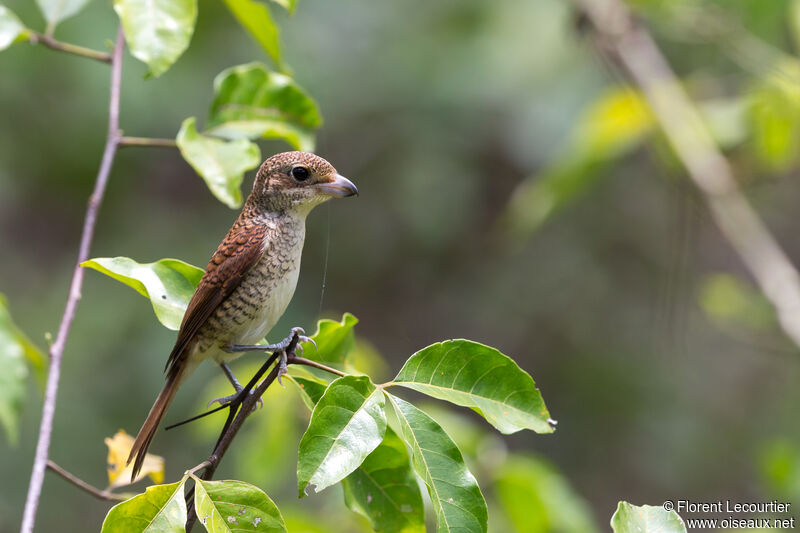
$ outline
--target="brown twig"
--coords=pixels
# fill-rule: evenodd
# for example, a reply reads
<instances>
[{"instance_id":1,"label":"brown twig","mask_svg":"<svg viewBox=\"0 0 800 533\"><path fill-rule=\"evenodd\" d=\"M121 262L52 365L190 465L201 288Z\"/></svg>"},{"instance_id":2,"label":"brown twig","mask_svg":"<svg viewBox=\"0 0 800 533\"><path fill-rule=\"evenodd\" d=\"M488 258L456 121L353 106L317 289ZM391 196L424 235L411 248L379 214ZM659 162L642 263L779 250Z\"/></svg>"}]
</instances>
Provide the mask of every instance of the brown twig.
<instances>
[{"instance_id":1,"label":"brown twig","mask_svg":"<svg viewBox=\"0 0 800 533\"><path fill-rule=\"evenodd\" d=\"M108 131L104 152L93 191L89 199L82 231L76 264L74 268L68 296L55 341L50 348L50 362L38 439L32 473L21 526L21 533L32 533L48 459L60 374L62 357L81 294L84 271L80 264L89 258L89 252L96 224L98 212L101 205L120 138L119 121L122 56L124 45L124 35L120 27L111 60L111 66Z\"/></svg>"},{"instance_id":2,"label":"brown twig","mask_svg":"<svg viewBox=\"0 0 800 533\"><path fill-rule=\"evenodd\" d=\"M50 35L28 30L28 39L30 43L43 45L51 49L91 59L105 63L112 63L112 54L102 52L76 45L56 40Z\"/></svg>"},{"instance_id":3,"label":"brown twig","mask_svg":"<svg viewBox=\"0 0 800 533\"><path fill-rule=\"evenodd\" d=\"M173 139L153 138L124 136L120 138L119 147L130 147L134 146L147 147L170 148L176 148L178 143Z\"/></svg>"},{"instance_id":4,"label":"brown twig","mask_svg":"<svg viewBox=\"0 0 800 533\"><path fill-rule=\"evenodd\" d=\"M343 377L348 375L347 373L331 367L325 365L318 362L300 357L294 356L287 359L287 364L298 364L308 366L315 368Z\"/></svg>"},{"instance_id":5,"label":"brown twig","mask_svg":"<svg viewBox=\"0 0 800 533\"><path fill-rule=\"evenodd\" d=\"M619 0L572 0L595 29L598 49L609 56L626 71L633 83L640 88L664 134L692 180L704 196L717 226L735 250L775 309L782 329L796 346L800 346L800 275L762 220L739 189L730 165L713 140L702 119L652 37L642 23L634 18L625 4Z\"/></svg>"},{"instance_id":6,"label":"brown twig","mask_svg":"<svg viewBox=\"0 0 800 533\"><path fill-rule=\"evenodd\" d=\"M54 472L69 482L86 492L100 499L110 501L123 501L127 499L127 497L123 495L113 493L107 490L101 490L87 483L58 465L51 460L47 460L47 468Z\"/></svg>"}]
</instances>

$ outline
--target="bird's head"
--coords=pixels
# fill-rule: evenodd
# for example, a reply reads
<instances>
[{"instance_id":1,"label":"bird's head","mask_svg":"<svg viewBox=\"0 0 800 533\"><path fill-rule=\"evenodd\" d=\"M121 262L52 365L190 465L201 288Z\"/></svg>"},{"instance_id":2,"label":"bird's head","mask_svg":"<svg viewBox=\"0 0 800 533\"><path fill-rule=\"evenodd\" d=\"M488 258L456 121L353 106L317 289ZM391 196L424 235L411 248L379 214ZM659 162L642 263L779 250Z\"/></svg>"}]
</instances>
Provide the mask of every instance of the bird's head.
<instances>
[{"instance_id":1,"label":"bird's head","mask_svg":"<svg viewBox=\"0 0 800 533\"><path fill-rule=\"evenodd\" d=\"M295 151L277 154L265 160L258 170L251 195L248 199L248 203L253 203L264 209L272 211L282 211L293 209L306 213L316 206L331 198L357 195L358 191L355 185L346 178L338 174L335 168L326 160L314 154Z\"/></svg>"}]
</instances>

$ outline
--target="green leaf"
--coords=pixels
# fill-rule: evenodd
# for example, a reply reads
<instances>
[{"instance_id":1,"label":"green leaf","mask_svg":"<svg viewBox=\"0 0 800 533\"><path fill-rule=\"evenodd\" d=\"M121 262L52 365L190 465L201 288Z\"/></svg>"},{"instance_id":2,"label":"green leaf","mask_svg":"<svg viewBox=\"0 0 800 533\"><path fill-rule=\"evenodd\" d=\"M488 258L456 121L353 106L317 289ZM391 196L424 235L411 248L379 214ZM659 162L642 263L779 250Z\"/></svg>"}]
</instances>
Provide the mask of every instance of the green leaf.
<instances>
[{"instance_id":1,"label":"green leaf","mask_svg":"<svg viewBox=\"0 0 800 533\"><path fill-rule=\"evenodd\" d=\"M592 533L597 531L587 504L569 485L562 475L554 468L543 460L528 456L512 456L499 469L495 482L495 492L502 507L517 533L547 533L553 531L564 533Z\"/></svg>"},{"instance_id":2,"label":"green leaf","mask_svg":"<svg viewBox=\"0 0 800 533\"><path fill-rule=\"evenodd\" d=\"M374 530L390 533L425 533L423 502L417 482L410 463L410 459L404 443L391 428L387 428L384 440L364 461L360 466L342 481L345 503L351 510L366 517Z\"/></svg>"},{"instance_id":3,"label":"green leaf","mask_svg":"<svg viewBox=\"0 0 800 533\"><path fill-rule=\"evenodd\" d=\"M322 362L344 363L354 347L355 339L353 328L358 323L358 319L350 313L345 313L339 322L328 319L319 320L317 330L311 337L316 342L316 349L312 343L303 343L304 354L311 359Z\"/></svg>"},{"instance_id":4,"label":"green leaf","mask_svg":"<svg viewBox=\"0 0 800 533\"><path fill-rule=\"evenodd\" d=\"M37 4L49 26L52 27L64 20L78 13L90 0L37 0Z\"/></svg>"},{"instance_id":5,"label":"green leaf","mask_svg":"<svg viewBox=\"0 0 800 533\"><path fill-rule=\"evenodd\" d=\"M197 15L197 0L114 0L114 8L120 18L128 45L133 56L147 64L149 68L149 75L157 77L166 72L188 47L193 33Z\"/></svg>"},{"instance_id":6,"label":"green leaf","mask_svg":"<svg viewBox=\"0 0 800 533\"><path fill-rule=\"evenodd\" d=\"M300 497L304 496L307 488L313 484L315 493L340 481L356 469L381 442L386 430L385 401L381 390L375 387L367 377L346 376L332 382L314 408L309 425L300 442L297 476Z\"/></svg>"},{"instance_id":7,"label":"green leaf","mask_svg":"<svg viewBox=\"0 0 800 533\"><path fill-rule=\"evenodd\" d=\"M279 29L273 20L267 6L254 0L225 0L226 5L237 20L259 43L280 69L282 63L279 36Z\"/></svg>"},{"instance_id":8,"label":"green leaf","mask_svg":"<svg viewBox=\"0 0 800 533\"><path fill-rule=\"evenodd\" d=\"M413 467L417 474L426 484L435 512L438 532L462 531L469 533L485 533L487 529L488 513L485 501L476 480L465 464L461 453L453 441L436 422L425 413L406 401L386 393L398 419L403 440L410 446Z\"/></svg>"},{"instance_id":9,"label":"green leaf","mask_svg":"<svg viewBox=\"0 0 800 533\"><path fill-rule=\"evenodd\" d=\"M313 151L314 141L312 130L320 126L322 122L316 103L289 76L271 71L261 63L250 63L223 70L214 80L215 99L212 104L209 120L209 133L229 139L245 138L254 139L259 138L282 139L298 150Z\"/></svg>"},{"instance_id":10,"label":"green leaf","mask_svg":"<svg viewBox=\"0 0 800 533\"><path fill-rule=\"evenodd\" d=\"M800 142L800 90L794 87L785 87L783 83L771 83L767 82L753 90L751 95L750 116L755 154L768 168L779 171L786 171L799 161L797 146ZM792 65L785 65L787 71L798 75L797 69L791 69Z\"/></svg>"},{"instance_id":11,"label":"green leaf","mask_svg":"<svg viewBox=\"0 0 800 533\"><path fill-rule=\"evenodd\" d=\"M229 480L225 481L205 481L193 476L195 483L195 508L198 520L209 533L260 532L287 532L284 521L276 505L265 493L256 487L245 482Z\"/></svg>"},{"instance_id":12,"label":"green leaf","mask_svg":"<svg viewBox=\"0 0 800 533\"><path fill-rule=\"evenodd\" d=\"M176 259L162 259L155 262L142 264L126 257L117 257L113 258L96 258L83 262L81 266L94 269L115 279L131 287L150 300L157 318L166 327L172 330L179 329L186 308L203 274L203 270Z\"/></svg>"},{"instance_id":13,"label":"green leaf","mask_svg":"<svg viewBox=\"0 0 800 533\"><path fill-rule=\"evenodd\" d=\"M10 444L17 444L19 436L19 422L26 395L28 371L26 359L40 372L44 372L44 356L30 341L13 322L4 296L0 293L0 367L2 371L0 375L0 424L4 429Z\"/></svg>"},{"instance_id":14,"label":"green leaf","mask_svg":"<svg viewBox=\"0 0 800 533\"><path fill-rule=\"evenodd\" d=\"M7 48L16 41L19 36L25 32L25 27L14 13L5 6L0 3L0 50L3 50Z\"/></svg>"},{"instance_id":15,"label":"green leaf","mask_svg":"<svg viewBox=\"0 0 800 533\"><path fill-rule=\"evenodd\" d=\"M148 487L144 493L116 505L109 511L103 523L101 533L184 533L187 513L183 488L186 480L182 480L176 483L165 485L157 485Z\"/></svg>"},{"instance_id":16,"label":"green leaf","mask_svg":"<svg viewBox=\"0 0 800 533\"><path fill-rule=\"evenodd\" d=\"M550 415L532 378L512 360L497 350L482 344L466 340L451 340L434 344L414 354L405 364L392 383L416 390L430 396L474 409L502 433L512 433L524 429L531 429L539 433L552 433L554 429L549 422Z\"/></svg>"},{"instance_id":17,"label":"green leaf","mask_svg":"<svg viewBox=\"0 0 800 533\"><path fill-rule=\"evenodd\" d=\"M635 506L625 501L621 501L611 520L612 529L616 533L686 533L686 528L682 519L674 510L668 512L661 506Z\"/></svg>"},{"instance_id":18,"label":"green leaf","mask_svg":"<svg viewBox=\"0 0 800 533\"><path fill-rule=\"evenodd\" d=\"M183 157L205 181L214 196L226 205L232 208L241 207L242 201L241 185L245 172L257 167L261 161L261 154L258 146L246 139L224 141L197 133L195 117L184 120L176 139L177 144Z\"/></svg>"},{"instance_id":19,"label":"green leaf","mask_svg":"<svg viewBox=\"0 0 800 533\"><path fill-rule=\"evenodd\" d=\"M291 381L296 385L306 406L312 411L317 403L318 403L328 386L328 383L320 379L298 376L288 376Z\"/></svg>"}]
</instances>

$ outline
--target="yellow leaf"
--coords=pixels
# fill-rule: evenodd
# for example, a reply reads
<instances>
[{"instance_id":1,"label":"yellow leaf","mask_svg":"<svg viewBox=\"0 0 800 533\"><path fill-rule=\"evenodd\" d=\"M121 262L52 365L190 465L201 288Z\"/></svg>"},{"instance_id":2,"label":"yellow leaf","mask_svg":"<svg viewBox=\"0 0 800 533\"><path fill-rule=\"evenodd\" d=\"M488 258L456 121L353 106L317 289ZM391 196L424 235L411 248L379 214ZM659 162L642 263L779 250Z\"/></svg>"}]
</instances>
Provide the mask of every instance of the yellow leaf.
<instances>
[{"instance_id":1,"label":"yellow leaf","mask_svg":"<svg viewBox=\"0 0 800 533\"><path fill-rule=\"evenodd\" d=\"M626 88L615 88L608 91L590 105L579 122L575 143L578 149L584 150L595 157L608 158L616 157L639 142L645 134L649 133L654 126L654 120L647 104L639 92Z\"/></svg>"},{"instance_id":2,"label":"yellow leaf","mask_svg":"<svg viewBox=\"0 0 800 533\"><path fill-rule=\"evenodd\" d=\"M132 484L130 479L133 463L126 465L127 459L135 439L123 430L119 430L112 438L105 438L105 443L108 447L107 470L109 478L109 490L115 488ZM161 484L164 479L164 458L148 453L145 457L143 466L134 483L149 475L155 484Z\"/></svg>"}]
</instances>

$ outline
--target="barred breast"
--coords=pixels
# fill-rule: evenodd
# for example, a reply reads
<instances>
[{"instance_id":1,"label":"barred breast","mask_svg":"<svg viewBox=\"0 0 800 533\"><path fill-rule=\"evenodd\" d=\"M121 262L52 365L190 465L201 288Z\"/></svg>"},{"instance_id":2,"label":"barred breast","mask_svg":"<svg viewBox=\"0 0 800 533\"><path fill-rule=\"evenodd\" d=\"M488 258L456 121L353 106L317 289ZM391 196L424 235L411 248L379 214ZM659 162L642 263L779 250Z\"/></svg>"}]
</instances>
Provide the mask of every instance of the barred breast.
<instances>
[{"instance_id":1,"label":"barred breast","mask_svg":"<svg viewBox=\"0 0 800 533\"><path fill-rule=\"evenodd\" d=\"M199 359L212 358L218 363L232 360L241 355L224 352L224 346L231 344L256 344L268 333L281 317L291 300L298 281L305 230L304 220L286 214L279 216L273 215L263 221L267 226L268 242L263 255L230 296L222 302L198 333L193 356Z\"/></svg>"}]
</instances>

